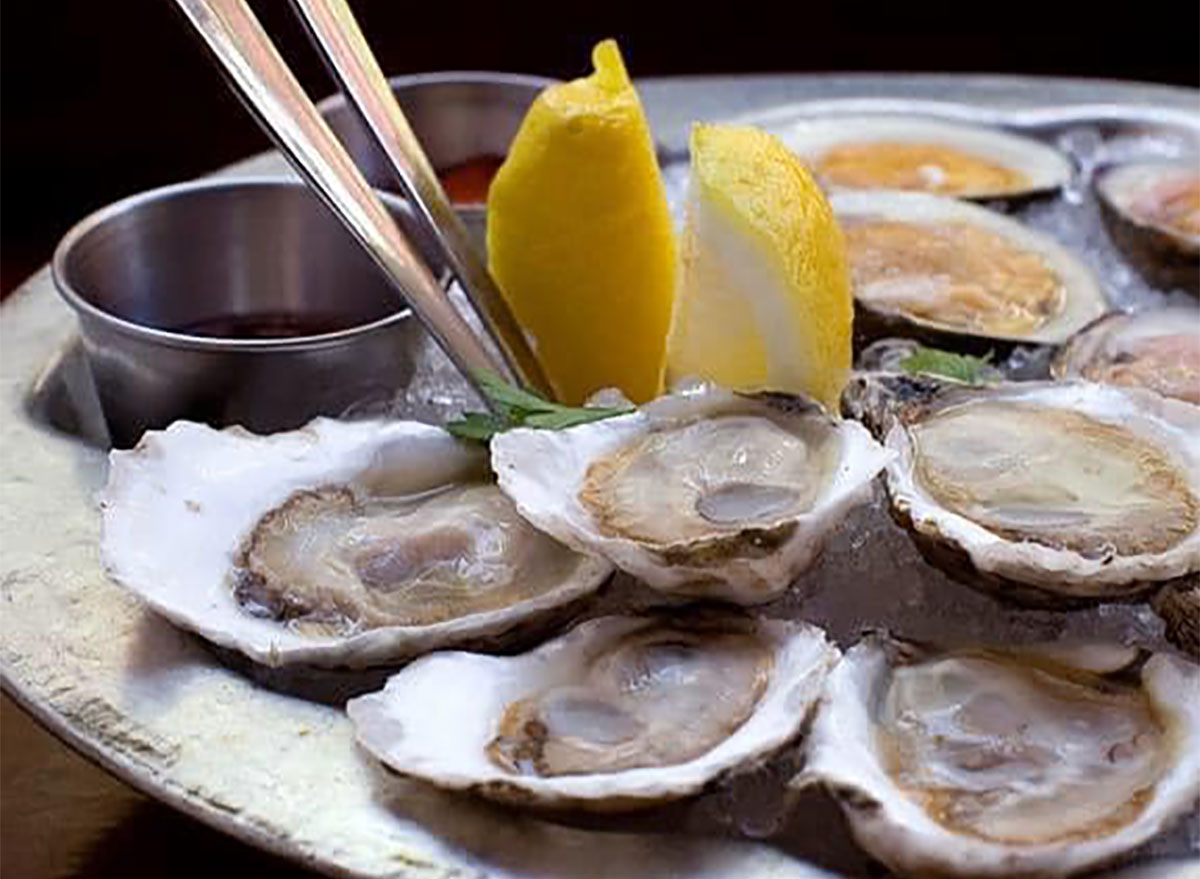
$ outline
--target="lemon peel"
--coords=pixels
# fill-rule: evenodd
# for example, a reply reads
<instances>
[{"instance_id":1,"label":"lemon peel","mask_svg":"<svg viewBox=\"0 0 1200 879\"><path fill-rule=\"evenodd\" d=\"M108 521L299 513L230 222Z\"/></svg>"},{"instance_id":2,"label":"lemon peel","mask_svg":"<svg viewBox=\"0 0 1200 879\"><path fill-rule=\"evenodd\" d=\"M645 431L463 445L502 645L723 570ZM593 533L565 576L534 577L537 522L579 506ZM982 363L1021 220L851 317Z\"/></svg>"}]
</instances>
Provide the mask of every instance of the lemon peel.
<instances>
[{"instance_id":1,"label":"lemon peel","mask_svg":"<svg viewBox=\"0 0 1200 879\"><path fill-rule=\"evenodd\" d=\"M775 137L755 128L698 124L691 135L692 177L682 249L681 279L668 348L667 380L699 376L739 390L768 389L805 393L835 412L851 366L853 303L844 239L827 200L803 164Z\"/></svg>"},{"instance_id":2,"label":"lemon peel","mask_svg":"<svg viewBox=\"0 0 1200 879\"><path fill-rule=\"evenodd\" d=\"M593 49L593 75L547 88L533 103L489 191L487 239L490 269L516 317L530 339L559 401L575 406L600 388L615 387L636 403L654 398L662 389L666 339L676 283L677 254L674 234L650 129L615 42L607 39Z\"/></svg>"}]
</instances>

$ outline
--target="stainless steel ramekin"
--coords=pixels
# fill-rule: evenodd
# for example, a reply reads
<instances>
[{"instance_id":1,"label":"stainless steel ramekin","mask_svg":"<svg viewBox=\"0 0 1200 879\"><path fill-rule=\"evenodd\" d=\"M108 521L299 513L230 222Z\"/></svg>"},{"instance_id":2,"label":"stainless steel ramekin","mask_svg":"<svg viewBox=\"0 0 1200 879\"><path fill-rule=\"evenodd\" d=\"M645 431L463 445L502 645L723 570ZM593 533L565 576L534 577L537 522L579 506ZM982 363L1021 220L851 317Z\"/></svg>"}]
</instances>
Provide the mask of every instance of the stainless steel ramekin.
<instances>
[{"instance_id":1,"label":"stainless steel ramekin","mask_svg":"<svg viewBox=\"0 0 1200 879\"><path fill-rule=\"evenodd\" d=\"M436 171L441 172L473 159L505 156L530 105L540 92L556 80L536 76L487 72L440 72L393 77L389 80L392 90ZM398 186L386 160L358 115L339 94L323 100L317 107L373 187L397 192ZM480 248L485 238L485 214L482 206L466 205L458 210Z\"/></svg>"},{"instance_id":2,"label":"stainless steel ramekin","mask_svg":"<svg viewBox=\"0 0 1200 879\"><path fill-rule=\"evenodd\" d=\"M239 424L258 433L293 428L319 414L334 415L386 401L409 380L422 331L368 257L303 183L273 178L200 180L147 191L110 205L82 220L62 239L51 261L57 290L79 315L83 344L112 441L118 448L134 444L145 430L185 418L221 426ZM403 222L404 202L384 194L387 204Z\"/></svg>"},{"instance_id":3,"label":"stainless steel ramekin","mask_svg":"<svg viewBox=\"0 0 1200 879\"><path fill-rule=\"evenodd\" d=\"M389 82L396 98L435 169L442 171L472 159L488 156L504 157L529 107L540 91L556 81L541 77L490 72L437 72L390 78ZM397 188L386 160L360 119L339 94L319 102L318 108L366 178L374 187L389 190Z\"/></svg>"}]
</instances>

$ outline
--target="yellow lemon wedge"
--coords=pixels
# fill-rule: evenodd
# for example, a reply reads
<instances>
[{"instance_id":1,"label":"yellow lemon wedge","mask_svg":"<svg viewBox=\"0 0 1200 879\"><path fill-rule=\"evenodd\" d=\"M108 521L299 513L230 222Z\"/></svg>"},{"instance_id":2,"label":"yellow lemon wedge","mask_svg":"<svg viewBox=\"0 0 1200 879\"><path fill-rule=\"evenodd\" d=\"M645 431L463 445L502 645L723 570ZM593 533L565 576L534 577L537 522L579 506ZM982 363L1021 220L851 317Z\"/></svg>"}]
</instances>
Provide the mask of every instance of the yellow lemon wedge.
<instances>
[{"instance_id":1,"label":"yellow lemon wedge","mask_svg":"<svg viewBox=\"0 0 1200 879\"><path fill-rule=\"evenodd\" d=\"M661 392L666 342L676 281L676 249L671 221L648 124L615 42L607 40L594 47L592 76L548 88L535 100L489 190L487 240L490 270L532 344L560 402L576 405L600 388L616 387L636 403L651 399Z\"/></svg>"},{"instance_id":2,"label":"yellow lemon wedge","mask_svg":"<svg viewBox=\"0 0 1200 879\"><path fill-rule=\"evenodd\" d=\"M680 285L668 347L667 378L702 377L736 389L767 389L806 393L835 412L851 366L853 303L844 241L829 204L803 164L775 137L754 128L697 124L691 135L692 173L683 243Z\"/></svg>"}]
</instances>

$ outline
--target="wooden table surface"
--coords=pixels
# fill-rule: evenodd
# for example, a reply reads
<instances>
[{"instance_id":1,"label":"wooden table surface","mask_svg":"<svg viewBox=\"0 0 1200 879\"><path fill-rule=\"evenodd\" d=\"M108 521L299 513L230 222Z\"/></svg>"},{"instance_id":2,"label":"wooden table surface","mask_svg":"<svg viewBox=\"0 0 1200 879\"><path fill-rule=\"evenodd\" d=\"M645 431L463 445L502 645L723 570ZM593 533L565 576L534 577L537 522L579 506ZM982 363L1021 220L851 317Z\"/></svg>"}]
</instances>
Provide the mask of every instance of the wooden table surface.
<instances>
[{"instance_id":1,"label":"wooden table surface","mask_svg":"<svg viewBox=\"0 0 1200 879\"><path fill-rule=\"evenodd\" d=\"M316 875L251 848L133 790L72 751L34 722L7 694L0 705L0 875L5 879L135 879L142 877L240 877L305 879Z\"/></svg>"}]
</instances>

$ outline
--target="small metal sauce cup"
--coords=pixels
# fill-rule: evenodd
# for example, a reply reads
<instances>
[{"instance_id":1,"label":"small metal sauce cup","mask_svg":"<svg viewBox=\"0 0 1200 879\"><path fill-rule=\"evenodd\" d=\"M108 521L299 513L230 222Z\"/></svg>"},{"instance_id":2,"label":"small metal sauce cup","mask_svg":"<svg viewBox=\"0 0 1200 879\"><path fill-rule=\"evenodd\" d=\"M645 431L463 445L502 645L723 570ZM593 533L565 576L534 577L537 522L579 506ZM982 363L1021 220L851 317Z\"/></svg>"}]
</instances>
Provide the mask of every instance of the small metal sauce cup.
<instances>
[{"instance_id":1,"label":"small metal sauce cup","mask_svg":"<svg viewBox=\"0 0 1200 879\"><path fill-rule=\"evenodd\" d=\"M393 93L434 168L441 172L474 159L505 156L531 104L542 90L556 81L545 77L487 72L441 72L389 78ZM371 185L377 189L397 191L398 187L387 160L362 121L340 94L321 101L317 107ZM461 205L458 210L479 246L483 246L485 223L483 206Z\"/></svg>"},{"instance_id":2,"label":"small metal sauce cup","mask_svg":"<svg viewBox=\"0 0 1200 879\"><path fill-rule=\"evenodd\" d=\"M529 107L542 89L553 84L555 80L534 76L485 72L440 72L396 77L389 79L392 90L435 170L442 171L470 160L488 156L504 157ZM387 161L358 116L339 94L319 102L318 109L373 187L395 191L396 184Z\"/></svg>"},{"instance_id":3,"label":"small metal sauce cup","mask_svg":"<svg viewBox=\"0 0 1200 879\"><path fill-rule=\"evenodd\" d=\"M297 427L318 414L335 415L386 403L411 377L422 331L367 255L303 183L284 179L206 179L152 190L115 203L85 218L66 235L54 253L52 268L57 289L79 316L83 344L112 442L117 448L135 444L144 430L186 418L221 426L239 424L258 433ZM403 223L404 203L384 194L385 202Z\"/></svg>"},{"instance_id":4,"label":"small metal sauce cup","mask_svg":"<svg viewBox=\"0 0 1200 879\"><path fill-rule=\"evenodd\" d=\"M134 444L144 431L184 417L220 426L239 424L259 433L294 428L313 417L380 408L410 379L425 331L397 302L385 279L326 209L297 181L240 178L197 181L141 193L96 212L76 225L59 244L51 264L57 289L79 315L83 346L112 443L120 448ZM437 73L391 78L392 89L437 171L474 159L504 156L531 102L552 80L530 76L489 73ZM397 189L387 162L355 113L340 95L322 101L319 108L371 184L382 191ZM410 222L401 198L380 194L436 271L435 251ZM308 334L275 338L202 335L202 331L281 331L312 329ZM464 220L483 246L484 214L482 206L462 206Z\"/></svg>"}]
</instances>

